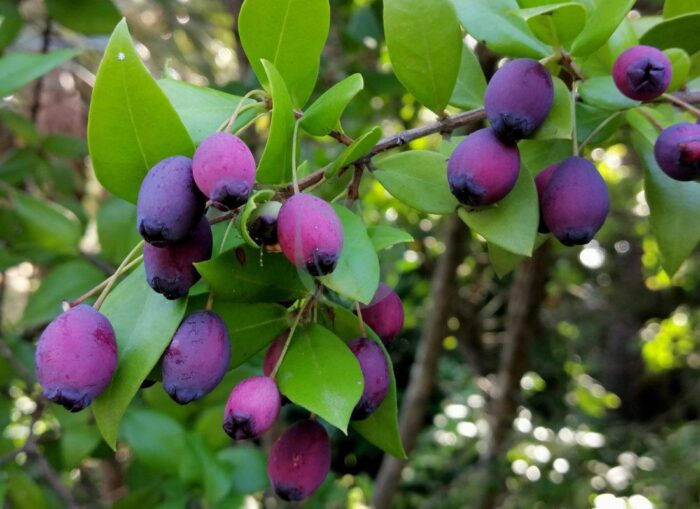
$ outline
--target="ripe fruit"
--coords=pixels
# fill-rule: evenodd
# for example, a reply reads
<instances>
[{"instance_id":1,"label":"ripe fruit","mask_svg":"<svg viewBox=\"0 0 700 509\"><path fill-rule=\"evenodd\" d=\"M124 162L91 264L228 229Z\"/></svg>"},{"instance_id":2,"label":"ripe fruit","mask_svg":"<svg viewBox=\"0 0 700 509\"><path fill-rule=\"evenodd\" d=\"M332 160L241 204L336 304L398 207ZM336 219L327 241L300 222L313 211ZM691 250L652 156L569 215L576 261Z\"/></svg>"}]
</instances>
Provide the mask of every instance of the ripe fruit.
<instances>
[{"instance_id":1,"label":"ripe fruit","mask_svg":"<svg viewBox=\"0 0 700 509\"><path fill-rule=\"evenodd\" d=\"M520 168L520 156L517 146L507 145L500 141L492 129L485 128L472 133L459 144L450 158L448 164L448 181L452 193L463 204L474 207L490 205L503 199L514 187L518 179Z\"/></svg>"},{"instance_id":2,"label":"ripe fruit","mask_svg":"<svg viewBox=\"0 0 700 509\"><path fill-rule=\"evenodd\" d=\"M343 231L341 223L333 208L325 201L315 196L308 194L295 194L284 203L279 212L277 229L279 242L282 251L285 255L295 266L306 270L314 276L329 274L335 269L343 244Z\"/></svg>"},{"instance_id":3,"label":"ripe fruit","mask_svg":"<svg viewBox=\"0 0 700 509\"><path fill-rule=\"evenodd\" d=\"M225 322L217 315L209 311L196 311L183 319L164 355L162 365L162 377L163 387L173 400L182 405L201 398L210 392L220 383L228 368L230 357L230 339Z\"/></svg>"},{"instance_id":4,"label":"ripe fruit","mask_svg":"<svg viewBox=\"0 0 700 509\"><path fill-rule=\"evenodd\" d=\"M385 284L381 282L372 300L369 304L360 306L363 321L386 343L391 342L400 332L403 327L404 319L404 309L400 298L396 292Z\"/></svg>"},{"instance_id":5,"label":"ripe fruit","mask_svg":"<svg viewBox=\"0 0 700 509\"><path fill-rule=\"evenodd\" d=\"M193 157L193 175L198 188L214 203L229 209L238 207L246 202L254 185L256 173L256 165L255 160L250 150L241 139L227 132L220 132L210 136L199 145Z\"/></svg>"},{"instance_id":6,"label":"ripe fruit","mask_svg":"<svg viewBox=\"0 0 700 509\"><path fill-rule=\"evenodd\" d=\"M591 162L581 157L569 157L561 163L551 176L542 197L542 213L545 223L559 241L568 246L585 244L589 242L604 223L610 207L609 195L605 182Z\"/></svg>"},{"instance_id":7,"label":"ripe fruit","mask_svg":"<svg viewBox=\"0 0 700 509\"><path fill-rule=\"evenodd\" d=\"M657 139L654 150L656 160L663 171L672 178L681 181L688 181L700 178L700 124L682 123L671 126L664 130Z\"/></svg>"},{"instance_id":8,"label":"ripe fruit","mask_svg":"<svg viewBox=\"0 0 700 509\"><path fill-rule=\"evenodd\" d=\"M165 159L154 166L146 175L140 187L137 204L137 228L142 237L148 242L157 246L171 245L184 239L201 218L205 207L205 199L195 184L192 174L192 162L188 157L176 156Z\"/></svg>"},{"instance_id":9,"label":"ripe fruit","mask_svg":"<svg viewBox=\"0 0 700 509\"><path fill-rule=\"evenodd\" d=\"M671 62L665 54L654 47L639 45L625 50L616 60L613 69L613 78L617 87L621 93L632 99L643 101L650 101L660 96L667 90L672 78L672 69Z\"/></svg>"},{"instance_id":10,"label":"ripe fruit","mask_svg":"<svg viewBox=\"0 0 700 509\"><path fill-rule=\"evenodd\" d=\"M283 349L289 333L288 330L277 337L269 346L264 358L263 369L264 376L270 376L275 367Z\"/></svg>"},{"instance_id":11,"label":"ripe fruit","mask_svg":"<svg viewBox=\"0 0 700 509\"><path fill-rule=\"evenodd\" d=\"M378 344L367 338L359 338L347 344L358 360L364 379L364 387L362 395L352 413L351 420L361 420L367 418L381 405L385 398L390 385L390 377L389 368L384 353Z\"/></svg>"},{"instance_id":12,"label":"ripe fruit","mask_svg":"<svg viewBox=\"0 0 700 509\"><path fill-rule=\"evenodd\" d=\"M487 117L496 134L505 142L512 143L529 136L535 132L548 116L553 103L554 93L553 82L550 74L546 68L537 61L523 58L514 60L506 64L495 73L487 86L484 105Z\"/></svg>"},{"instance_id":13,"label":"ripe fruit","mask_svg":"<svg viewBox=\"0 0 700 509\"><path fill-rule=\"evenodd\" d=\"M278 244L277 223L279 212L282 206L281 202L271 201L265 203L259 207L252 213L248 223L248 231L251 238L260 246L273 246Z\"/></svg>"},{"instance_id":14,"label":"ripe fruit","mask_svg":"<svg viewBox=\"0 0 700 509\"><path fill-rule=\"evenodd\" d=\"M535 178L535 183L537 189L540 213L538 231L541 233L549 233L549 229L545 223L542 213L542 199L546 188L555 170L558 168L559 164L553 164L540 172Z\"/></svg>"},{"instance_id":15,"label":"ripe fruit","mask_svg":"<svg viewBox=\"0 0 700 509\"><path fill-rule=\"evenodd\" d=\"M281 499L289 501L300 501L310 496L318 489L325 479L330 469L331 459L330 440L324 428L315 421L301 421L288 428L272 446L270 453L267 470L274 491Z\"/></svg>"},{"instance_id":16,"label":"ripe fruit","mask_svg":"<svg viewBox=\"0 0 700 509\"><path fill-rule=\"evenodd\" d=\"M61 314L49 324L40 337L35 354L35 363L37 376L45 397L73 412L80 411L89 405L108 385L116 369L118 360L115 333L108 319L92 307L82 304Z\"/></svg>"},{"instance_id":17,"label":"ripe fruit","mask_svg":"<svg viewBox=\"0 0 700 509\"><path fill-rule=\"evenodd\" d=\"M148 284L157 292L162 294L169 299L176 299L184 296L200 277L193 264L197 262L208 260L211 256L212 250L212 233L206 217L202 217L199 223L186 239L180 243L166 247L156 247L147 243L144 247L144 263Z\"/></svg>"},{"instance_id":18,"label":"ripe fruit","mask_svg":"<svg viewBox=\"0 0 700 509\"><path fill-rule=\"evenodd\" d=\"M235 440L241 440L257 438L271 428L278 416L281 405L281 397L276 382L272 378L265 376L256 376L246 379L239 383L231 392L226 405L223 424L224 431Z\"/></svg>"}]
</instances>

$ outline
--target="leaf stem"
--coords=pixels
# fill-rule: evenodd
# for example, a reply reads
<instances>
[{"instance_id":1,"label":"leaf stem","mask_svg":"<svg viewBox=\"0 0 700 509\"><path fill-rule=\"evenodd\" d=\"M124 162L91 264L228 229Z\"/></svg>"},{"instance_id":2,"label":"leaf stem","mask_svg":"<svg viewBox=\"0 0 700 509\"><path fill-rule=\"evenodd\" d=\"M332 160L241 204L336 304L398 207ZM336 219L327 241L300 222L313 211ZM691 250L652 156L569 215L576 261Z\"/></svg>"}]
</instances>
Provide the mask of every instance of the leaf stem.
<instances>
[{"instance_id":1,"label":"leaf stem","mask_svg":"<svg viewBox=\"0 0 700 509\"><path fill-rule=\"evenodd\" d=\"M301 318L315 298L316 294L316 293L306 299L296 316L279 357L275 366L270 375L274 380L287 352L294 334L300 322Z\"/></svg>"},{"instance_id":2,"label":"leaf stem","mask_svg":"<svg viewBox=\"0 0 700 509\"><path fill-rule=\"evenodd\" d=\"M128 253L122 262L108 281L94 305L95 310L99 310L104 301L116 282L119 276L125 271L127 266L132 259L144 245L144 241L142 240Z\"/></svg>"},{"instance_id":3,"label":"leaf stem","mask_svg":"<svg viewBox=\"0 0 700 509\"><path fill-rule=\"evenodd\" d=\"M646 118L656 127L659 132L662 132L664 129L663 125L647 111L643 108L645 107L639 107L641 108L637 108L637 111L643 115Z\"/></svg>"},{"instance_id":4,"label":"leaf stem","mask_svg":"<svg viewBox=\"0 0 700 509\"><path fill-rule=\"evenodd\" d=\"M355 306L358 319L359 326L360 332L362 337L367 337L366 331L363 318L362 315L360 304L359 302L356 302Z\"/></svg>"},{"instance_id":5,"label":"leaf stem","mask_svg":"<svg viewBox=\"0 0 700 509\"><path fill-rule=\"evenodd\" d=\"M219 131L224 131L228 132L234 125L239 114L255 107L259 106L259 103L255 102L245 105L246 100L256 95L264 97L266 95L264 91L259 89L255 89L246 93L239 101L233 113L219 129Z\"/></svg>"},{"instance_id":6,"label":"leaf stem","mask_svg":"<svg viewBox=\"0 0 700 509\"><path fill-rule=\"evenodd\" d=\"M577 121L576 110L576 102L578 83L576 80L573 80L571 88L571 103L572 127L572 133L573 155L577 157L580 151L578 143Z\"/></svg>"},{"instance_id":7,"label":"leaf stem","mask_svg":"<svg viewBox=\"0 0 700 509\"><path fill-rule=\"evenodd\" d=\"M662 96L664 99L684 109L695 116L695 117L700 118L700 110L682 99L668 93L664 93Z\"/></svg>"},{"instance_id":8,"label":"leaf stem","mask_svg":"<svg viewBox=\"0 0 700 509\"><path fill-rule=\"evenodd\" d=\"M292 181L294 192L294 194L298 194L300 190L297 177L297 153L298 135L299 127L301 119L297 119L294 126L292 141Z\"/></svg>"}]
</instances>

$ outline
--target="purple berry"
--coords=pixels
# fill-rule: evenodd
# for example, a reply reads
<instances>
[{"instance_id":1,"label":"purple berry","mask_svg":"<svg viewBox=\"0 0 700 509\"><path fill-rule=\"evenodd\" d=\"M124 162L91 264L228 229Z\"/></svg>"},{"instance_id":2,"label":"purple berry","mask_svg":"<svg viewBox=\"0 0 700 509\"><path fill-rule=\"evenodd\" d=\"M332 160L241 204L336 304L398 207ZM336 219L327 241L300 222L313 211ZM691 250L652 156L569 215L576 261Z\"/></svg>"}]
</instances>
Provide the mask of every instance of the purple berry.
<instances>
[{"instance_id":1,"label":"purple berry","mask_svg":"<svg viewBox=\"0 0 700 509\"><path fill-rule=\"evenodd\" d=\"M535 178L535 183L537 191L540 211L540 216L538 230L541 233L549 233L549 229L545 223L542 213L542 199L546 188L554 172L558 168L559 164L553 164L540 172Z\"/></svg>"},{"instance_id":2,"label":"purple berry","mask_svg":"<svg viewBox=\"0 0 700 509\"><path fill-rule=\"evenodd\" d=\"M277 337L269 346L264 358L263 369L264 376L270 376L276 365L282 352L285 343L288 337L289 331L286 331Z\"/></svg>"},{"instance_id":3,"label":"purple berry","mask_svg":"<svg viewBox=\"0 0 700 509\"><path fill-rule=\"evenodd\" d=\"M352 420L363 420L370 416L383 402L389 389L390 379L390 373L384 352L376 342L366 338L359 338L347 344L358 360L364 379L364 387L362 395L352 413Z\"/></svg>"},{"instance_id":4,"label":"purple berry","mask_svg":"<svg viewBox=\"0 0 700 509\"><path fill-rule=\"evenodd\" d=\"M260 246L273 246L278 244L277 223L279 212L282 206L281 202L271 201L260 206L252 213L248 223L248 231L252 239Z\"/></svg>"},{"instance_id":5,"label":"purple berry","mask_svg":"<svg viewBox=\"0 0 700 509\"><path fill-rule=\"evenodd\" d=\"M514 60L506 64L495 73L488 84L485 95L484 104L487 117L496 134L508 144L529 136L535 132L546 119L552 107L554 95L553 81L549 72L543 65L534 60L522 58Z\"/></svg>"},{"instance_id":6,"label":"purple berry","mask_svg":"<svg viewBox=\"0 0 700 509\"><path fill-rule=\"evenodd\" d=\"M142 237L148 242L157 246L171 245L184 239L201 218L205 208L205 199L195 184L192 174L192 162L188 157L176 156L166 159L155 165L146 175L140 187L137 204L137 228Z\"/></svg>"},{"instance_id":7,"label":"purple berry","mask_svg":"<svg viewBox=\"0 0 700 509\"><path fill-rule=\"evenodd\" d=\"M546 224L557 239L565 245L582 245L591 241L606 219L610 205L609 195L606 184L593 163L581 157L569 157L558 166L551 176L542 197L542 215Z\"/></svg>"},{"instance_id":8,"label":"purple berry","mask_svg":"<svg viewBox=\"0 0 700 509\"><path fill-rule=\"evenodd\" d=\"M144 264L148 283L154 291L162 294L169 299L176 299L184 296L201 277L192 263L208 260L211 256L212 250L212 233L206 217L202 217L199 223L186 239L176 245L165 247L156 247L147 243L144 247Z\"/></svg>"},{"instance_id":9,"label":"purple berry","mask_svg":"<svg viewBox=\"0 0 700 509\"><path fill-rule=\"evenodd\" d=\"M217 315L209 311L198 311L189 315L182 321L164 355L162 365L162 379L164 389L174 401L184 404L200 399L213 390L221 381L228 369L230 357L230 338L225 322Z\"/></svg>"},{"instance_id":10,"label":"purple berry","mask_svg":"<svg viewBox=\"0 0 700 509\"><path fill-rule=\"evenodd\" d=\"M372 300L369 304L360 306L363 321L386 343L390 342L402 331L404 320L404 309L400 298L396 292L385 284L381 282Z\"/></svg>"},{"instance_id":11,"label":"purple berry","mask_svg":"<svg viewBox=\"0 0 700 509\"><path fill-rule=\"evenodd\" d=\"M315 421L301 421L287 429L272 446L268 462L268 474L274 491L281 499L289 501L298 501L308 498L322 485L330 469L331 459L330 440L324 428Z\"/></svg>"},{"instance_id":12,"label":"purple berry","mask_svg":"<svg viewBox=\"0 0 700 509\"><path fill-rule=\"evenodd\" d=\"M490 205L503 199L514 187L518 179L520 168L520 155L516 145L507 145L500 141L492 129L484 128L471 134L458 145L448 162L448 181L452 193L461 203L473 207Z\"/></svg>"},{"instance_id":13,"label":"purple berry","mask_svg":"<svg viewBox=\"0 0 700 509\"><path fill-rule=\"evenodd\" d=\"M662 52L654 47L639 45L625 50L616 60L613 69L613 79L620 92L631 99L643 101L650 101L660 96L667 90L672 78L672 66L668 57Z\"/></svg>"},{"instance_id":14,"label":"purple berry","mask_svg":"<svg viewBox=\"0 0 700 509\"><path fill-rule=\"evenodd\" d=\"M244 380L234 387L228 399L225 409L223 429L230 437L236 440L243 440L256 438L268 431L274 424L279 414L281 403L281 396L275 380L267 376L255 376Z\"/></svg>"},{"instance_id":15,"label":"purple berry","mask_svg":"<svg viewBox=\"0 0 700 509\"><path fill-rule=\"evenodd\" d=\"M277 227L278 237L281 250L292 264L307 271L314 276L318 276L331 273L335 268L343 246L343 231L341 222L332 207L325 201L315 196L308 194L295 194L284 203L279 212Z\"/></svg>"},{"instance_id":16,"label":"purple berry","mask_svg":"<svg viewBox=\"0 0 700 509\"><path fill-rule=\"evenodd\" d=\"M654 150L656 160L662 170L670 177L676 180L683 181L695 180L700 178L700 124L682 123L671 126L664 130L657 139Z\"/></svg>"},{"instance_id":17,"label":"purple berry","mask_svg":"<svg viewBox=\"0 0 700 509\"><path fill-rule=\"evenodd\" d=\"M115 333L108 319L92 307L83 304L64 312L49 324L40 337L35 354L35 363L37 376L45 397L73 412L80 411L89 405L108 385L116 369L118 359Z\"/></svg>"},{"instance_id":18,"label":"purple berry","mask_svg":"<svg viewBox=\"0 0 700 509\"><path fill-rule=\"evenodd\" d=\"M250 150L241 139L227 132L220 132L210 136L201 143L194 154L193 163L193 174L195 182L201 191L214 203L225 208L234 209L246 202L253 188L256 174L256 165L255 160Z\"/></svg>"}]
</instances>

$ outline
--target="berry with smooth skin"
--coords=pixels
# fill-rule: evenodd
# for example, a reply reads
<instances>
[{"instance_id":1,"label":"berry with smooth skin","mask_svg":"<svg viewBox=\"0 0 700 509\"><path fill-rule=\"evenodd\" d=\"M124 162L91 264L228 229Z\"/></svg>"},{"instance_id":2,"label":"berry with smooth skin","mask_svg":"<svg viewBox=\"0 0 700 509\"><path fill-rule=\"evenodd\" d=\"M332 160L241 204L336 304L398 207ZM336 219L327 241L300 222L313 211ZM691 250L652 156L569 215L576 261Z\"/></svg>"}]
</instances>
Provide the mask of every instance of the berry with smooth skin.
<instances>
[{"instance_id":1,"label":"berry with smooth skin","mask_svg":"<svg viewBox=\"0 0 700 509\"><path fill-rule=\"evenodd\" d=\"M268 431L274 424L279 414L281 403L281 396L275 380L267 376L255 376L246 379L239 383L231 392L226 404L223 425L224 431L232 438L236 440L243 440L256 438Z\"/></svg>"},{"instance_id":2,"label":"berry with smooth skin","mask_svg":"<svg viewBox=\"0 0 700 509\"><path fill-rule=\"evenodd\" d=\"M278 336L269 346L264 357L263 368L263 372L265 376L270 376L276 365L282 352L285 343L288 337L289 331L286 331Z\"/></svg>"},{"instance_id":3,"label":"berry with smooth skin","mask_svg":"<svg viewBox=\"0 0 700 509\"><path fill-rule=\"evenodd\" d=\"M495 134L492 129L485 128L471 134L461 142L454 151L448 162L448 181L452 194L463 204L473 207L491 205L501 200L512 190L516 183L520 172L520 155L517 146L504 144Z\"/></svg>"},{"instance_id":4,"label":"berry with smooth skin","mask_svg":"<svg viewBox=\"0 0 700 509\"><path fill-rule=\"evenodd\" d=\"M164 389L173 400L180 404L185 404L200 399L213 390L222 380L228 369L230 357L230 338L225 322L216 314L209 311L196 311L183 319L164 355L162 365L162 381Z\"/></svg>"},{"instance_id":5,"label":"berry with smooth skin","mask_svg":"<svg viewBox=\"0 0 700 509\"><path fill-rule=\"evenodd\" d=\"M620 92L631 99L642 101L650 101L657 98L666 92L672 77L672 66L668 57L661 51L653 47L642 45L638 45L626 50L617 58L613 67L613 79Z\"/></svg>"},{"instance_id":6,"label":"berry with smooth skin","mask_svg":"<svg viewBox=\"0 0 700 509\"><path fill-rule=\"evenodd\" d=\"M539 209L539 213L540 213L538 229L539 233L549 233L549 229L545 223L542 212L542 200L546 187L554 172L558 168L559 164L558 163L550 166L541 171L535 178L535 183L538 195Z\"/></svg>"},{"instance_id":7,"label":"berry with smooth skin","mask_svg":"<svg viewBox=\"0 0 700 509\"><path fill-rule=\"evenodd\" d=\"M35 354L35 364L37 377L46 398L65 407L68 411L75 412L85 409L107 387L116 369L118 360L115 333L108 319L102 314L90 306L82 304L62 313L48 325L40 337Z\"/></svg>"},{"instance_id":8,"label":"berry with smooth skin","mask_svg":"<svg viewBox=\"0 0 700 509\"><path fill-rule=\"evenodd\" d=\"M389 389L390 379L390 373L384 352L376 342L367 338L359 338L350 342L348 346L358 360L364 379L364 386L362 396L353 410L351 420L363 420L370 416L383 402Z\"/></svg>"},{"instance_id":9,"label":"berry with smooth skin","mask_svg":"<svg viewBox=\"0 0 700 509\"><path fill-rule=\"evenodd\" d=\"M487 86L484 101L485 112L492 128L501 139L508 143L513 143L532 134L538 129L548 116L552 106L554 97L553 81L549 72L542 64L532 59L522 58L513 60L501 67L493 76Z\"/></svg>"},{"instance_id":10,"label":"berry with smooth skin","mask_svg":"<svg viewBox=\"0 0 700 509\"><path fill-rule=\"evenodd\" d=\"M386 344L390 343L402 330L404 321L404 309L400 298L394 290L381 281L373 298L369 304L359 306L364 323L370 327L383 341Z\"/></svg>"},{"instance_id":11,"label":"berry with smooth skin","mask_svg":"<svg viewBox=\"0 0 700 509\"><path fill-rule=\"evenodd\" d=\"M324 429L318 422L308 420L299 422L288 428L272 446L269 457L267 470L274 492L282 499L288 501L298 501L306 499L316 491L324 481L330 469L331 461L331 449L329 437Z\"/></svg>"},{"instance_id":12,"label":"berry with smooth skin","mask_svg":"<svg viewBox=\"0 0 700 509\"><path fill-rule=\"evenodd\" d=\"M274 246L278 244L277 223L279 212L282 206L281 202L270 201L265 203L253 211L248 222L248 231L251 238L260 246Z\"/></svg>"},{"instance_id":13,"label":"berry with smooth skin","mask_svg":"<svg viewBox=\"0 0 700 509\"><path fill-rule=\"evenodd\" d=\"M331 273L336 267L343 245L343 231L341 222L330 204L318 197L308 194L299 193L292 196L283 204L279 212L277 227L278 238L281 250L291 263L315 276L321 276Z\"/></svg>"},{"instance_id":14,"label":"berry with smooth skin","mask_svg":"<svg viewBox=\"0 0 700 509\"><path fill-rule=\"evenodd\" d=\"M210 136L199 145L193 157L193 176L198 187L213 203L220 207L234 209L246 202L253 188L256 174L256 163L253 155L245 143L235 135L225 132L219 132Z\"/></svg>"},{"instance_id":15,"label":"berry with smooth skin","mask_svg":"<svg viewBox=\"0 0 700 509\"><path fill-rule=\"evenodd\" d=\"M569 246L589 243L604 223L609 211L610 201L607 186L593 163L581 157L569 157L561 163L551 176L542 197L542 213L545 223L557 239L563 244Z\"/></svg>"},{"instance_id":16,"label":"berry with smooth skin","mask_svg":"<svg viewBox=\"0 0 700 509\"><path fill-rule=\"evenodd\" d=\"M662 170L670 177L676 180L683 181L696 180L700 178L700 124L682 123L671 126L664 130L656 140L654 150L656 160Z\"/></svg>"},{"instance_id":17,"label":"berry with smooth skin","mask_svg":"<svg viewBox=\"0 0 700 509\"><path fill-rule=\"evenodd\" d=\"M174 156L159 162L147 173L140 187L137 204L137 229L145 241L157 246L171 245L183 240L202 217L205 207L205 198L196 186L192 174L192 162L188 157Z\"/></svg>"},{"instance_id":18,"label":"berry with smooth skin","mask_svg":"<svg viewBox=\"0 0 700 509\"><path fill-rule=\"evenodd\" d=\"M144 263L148 284L157 292L172 300L186 295L189 290L201 277L192 264L207 260L211 257L212 249L212 232L206 217L203 217L187 238L180 243L165 247L157 247L146 243L144 247Z\"/></svg>"}]
</instances>

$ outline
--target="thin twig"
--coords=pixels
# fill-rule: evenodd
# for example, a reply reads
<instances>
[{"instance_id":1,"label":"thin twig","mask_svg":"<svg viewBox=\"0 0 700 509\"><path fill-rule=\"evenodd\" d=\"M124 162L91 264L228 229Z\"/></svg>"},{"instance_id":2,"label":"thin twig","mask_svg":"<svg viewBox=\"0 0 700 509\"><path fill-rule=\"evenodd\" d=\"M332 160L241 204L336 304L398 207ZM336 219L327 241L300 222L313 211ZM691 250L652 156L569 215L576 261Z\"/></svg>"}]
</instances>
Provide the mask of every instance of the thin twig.
<instances>
[{"instance_id":1,"label":"thin twig","mask_svg":"<svg viewBox=\"0 0 700 509\"><path fill-rule=\"evenodd\" d=\"M93 307L98 311L114 285L119 276L125 271L127 266L132 259L143 246L145 242L142 240L128 253L107 284L98 298Z\"/></svg>"},{"instance_id":2,"label":"thin twig","mask_svg":"<svg viewBox=\"0 0 700 509\"><path fill-rule=\"evenodd\" d=\"M360 331L362 337L367 337L367 335L362 314L361 307L359 302L356 302L356 313L358 318L358 322Z\"/></svg>"},{"instance_id":3,"label":"thin twig","mask_svg":"<svg viewBox=\"0 0 700 509\"><path fill-rule=\"evenodd\" d=\"M303 315L306 313L310 306L316 299L321 286L318 286L313 295L311 295L301 307L297 315L296 316L292 326L284 344L283 348L272 372L271 371L270 377L274 379L282 363L290 345L294 334L298 326Z\"/></svg>"},{"instance_id":4,"label":"thin twig","mask_svg":"<svg viewBox=\"0 0 700 509\"><path fill-rule=\"evenodd\" d=\"M588 145L594 137L602 131L609 123L620 115L623 111L617 111L608 117L591 132L583 141L578 148L578 154L580 154L584 147Z\"/></svg>"},{"instance_id":5,"label":"thin twig","mask_svg":"<svg viewBox=\"0 0 700 509\"><path fill-rule=\"evenodd\" d=\"M637 111L650 121L657 129L660 132L664 130L664 128L662 124L648 112L642 107L641 108L637 108Z\"/></svg>"},{"instance_id":6,"label":"thin twig","mask_svg":"<svg viewBox=\"0 0 700 509\"><path fill-rule=\"evenodd\" d=\"M112 274L112 275L90 290L68 304L70 307L74 307L84 302L91 297L95 295L105 287L111 281L119 277ZM122 274L136 266L141 263L143 259L143 255L140 255L129 263L123 270Z\"/></svg>"},{"instance_id":7,"label":"thin twig","mask_svg":"<svg viewBox=\"0 0 700 509\"><path fill-rule=\"evenodd\" d=\"M43 90L44 80L44 76L41 76L37 81L34 88L34 97L30 113L31 122L36 122L41 104L41 95ZM45 28L42 34L42 41L41 54L46 54L50 48L52 27L52 19L47 15L45 24Z\"/></svg>"},{"instance_id":8,"label":"thin twig","mask_svg":"<svg viewBox=\"0 0 700 509\"><path fill-rule=\"evenodd\" d=\"M351 206L359 197L359 189L364 169L364 166L359 164L354 166L354 172L352 180L348 188L347 195L347 200Z\"/></svg>"},{"instance_id":9,"label":"thin twig","mask_svg":"<svg viewBox=\"0 0 700 509\"><path fill-rule=\"evenodd\" d=\"M684 109L694 115L695 117L700 118L700 109L693 106L684 100L680 97L666 93L662 95L662 98Z\"/></svg>"}]
</instances>

